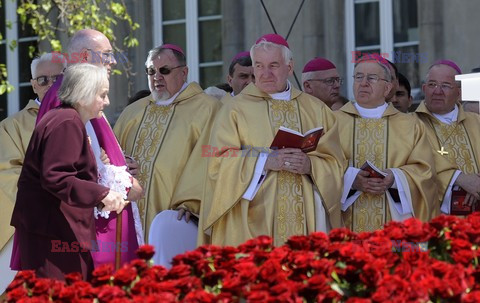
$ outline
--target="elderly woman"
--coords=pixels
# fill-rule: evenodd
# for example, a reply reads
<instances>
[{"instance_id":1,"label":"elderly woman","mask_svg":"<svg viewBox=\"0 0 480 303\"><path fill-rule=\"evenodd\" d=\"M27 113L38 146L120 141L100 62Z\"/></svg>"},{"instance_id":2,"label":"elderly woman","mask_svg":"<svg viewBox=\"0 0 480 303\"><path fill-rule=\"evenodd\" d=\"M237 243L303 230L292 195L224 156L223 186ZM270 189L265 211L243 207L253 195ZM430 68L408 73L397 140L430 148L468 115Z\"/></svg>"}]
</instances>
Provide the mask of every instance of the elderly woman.
<instances>
[{"instance_id":1,"label":"elderly woman","mask_svg":"<svg viewBox=\"0 0 480 303\"><path fill-rule=\"evenodd\" d=\"M97 183L97 169L96 162L85 127L86 122L93 118L101 117L103 108L109 105L108 93L109 83L106 70L102 67L86 64L76 64L67 69L58 94L63 104L58 108L47 113L36 127L27 150L22 171L19 178L17 198L10 225L15 226L18 239L18 249L20 253L20 266L22 270L30 269L35 270L38 276L60 279L64 279L64 275L71 272L81 272L84 279L89 279L94 265L90 251L96 238L93 211L94 207L101 205L104 210L120 212L126 205L123 195Z\"/></svg>"}]
</instances>

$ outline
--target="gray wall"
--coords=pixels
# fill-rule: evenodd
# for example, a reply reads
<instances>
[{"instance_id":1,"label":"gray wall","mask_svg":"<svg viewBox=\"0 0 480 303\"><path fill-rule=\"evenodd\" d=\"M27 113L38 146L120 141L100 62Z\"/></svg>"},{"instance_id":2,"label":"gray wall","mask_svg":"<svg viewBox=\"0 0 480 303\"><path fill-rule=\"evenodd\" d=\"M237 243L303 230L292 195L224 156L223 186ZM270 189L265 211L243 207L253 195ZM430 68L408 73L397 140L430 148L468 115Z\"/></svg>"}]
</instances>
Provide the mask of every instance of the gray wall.
<instances>
[{"instance_id":1,"label":"gray wall","mask_svg":"<svg viewBox=\"0 0 480 303\"><path fill-rule=\"evenodd\" d=\"M345 74L344 5L344 1L332 0L306 0L288 38L288 42L293 53L294 59L294 69L299 81L301 81L301 72L305 64L311 59L318 56L326 57L335 63L341 74ZM222 9L223 15L223 31L222 35L224 55L223 59L225 63L224 68L225 76L228 71L228 66L233 56L240 51L249 49L260 35L274 32L264 9L259 0L247 0L243 1L233 0L224 0ZM289 30L302 1L282 0L264 0L265 6L276 29L277 33L285 37ZM297 86L293 77L289 80Z\"/></svg>"},{"instance_id":2,"label":"gray wall","mask_svg":"<svg viewBox=\"0 0 480 303\"><path fill-rule=\"evenodd\" d=\"M463 73L469 73L472 68L480 66L480 59L479 55L480 45L480 41L478 38L478 30L480 27L480 20L479 16L480 8L480 1L476 0L419 0L420 52L424 52L428 54L428 63L420 64L420 76L423 80L430 65L435 61L439 59L449 59L455 61L462 70Z\"/></svg>"}]
</instances>

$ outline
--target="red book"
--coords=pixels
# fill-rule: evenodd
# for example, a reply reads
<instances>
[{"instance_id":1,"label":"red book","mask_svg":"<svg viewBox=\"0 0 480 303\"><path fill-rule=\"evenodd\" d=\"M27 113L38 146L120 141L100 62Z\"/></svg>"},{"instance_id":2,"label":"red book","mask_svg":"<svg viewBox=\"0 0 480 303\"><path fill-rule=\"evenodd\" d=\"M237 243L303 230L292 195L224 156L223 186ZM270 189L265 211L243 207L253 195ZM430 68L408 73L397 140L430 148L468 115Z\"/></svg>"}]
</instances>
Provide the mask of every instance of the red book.
<instances>
[{"instance_id":1,"label":"red book","mask_svg":"<svg viewBox=\"0 0 480 303\"><path fill-rule=\"evenodd\" d=\"M360 169L366 171L370 173L369 178L380 178L384 179L387 174L374 165L374 164L367 160L362 166Z\"/></svg>"},{"instance_id":2,"label":"red book","mask_svg":"<svg viewBox=\"0 0 480 303\"><path fill-rule=\"evenodd\" d=\"M457 188L456 190L455 187L452 191L451 205L450 210L450 214L453 215L466 215L471 214L474 210L474 205L470 205L470 206L465 203L466 193L467 195L466 191L461 188Z\"/></svg>"},{"instance_id":3,"label":"red book","mask_svg":"<svg viewBox=\"0 0 480 303\"><path fill-rule=\"evenodd\" d=\"M270 147L272 149L294 148L298 148L306 153L315 150L317 146L319 140L323 134L323 127L314 128L308 131L304 134L285 127L281 126L278 131Z\"/></svg>"}]
</instances>

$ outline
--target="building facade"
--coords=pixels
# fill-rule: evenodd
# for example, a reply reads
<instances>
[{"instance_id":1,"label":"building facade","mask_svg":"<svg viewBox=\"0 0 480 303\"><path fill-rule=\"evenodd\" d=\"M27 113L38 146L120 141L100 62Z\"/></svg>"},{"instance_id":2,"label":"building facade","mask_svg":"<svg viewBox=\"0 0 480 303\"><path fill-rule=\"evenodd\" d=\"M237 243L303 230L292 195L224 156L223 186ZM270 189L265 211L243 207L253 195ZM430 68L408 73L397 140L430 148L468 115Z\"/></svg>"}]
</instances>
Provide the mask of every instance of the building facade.
<instances>
[{"instance_id":1,"label":"building facade","mask_svg":"<svg viewBox=\"0 0 480 303\"><path fill-rule=\"evenodd\" d=\"M263 34L275 32L287 37L294 56L296 78L292 77L291 82L298 86L304 64L316 56L325 57L334 62L345 80L342 89L343 94L352 99L352 80L354 61L364 53L379 53L397 64L398 68L411 81L414 97L421 99L421 83L429 66L439 58L455 60L465 73L480 65L477 53L480 48L480 42L475 39L480 23L476 15L480 10L480 1L472 0L265 0L127 0L128 9L134 21L141 24L136 36L141 44L127 53L128 59L132 61L135 75L131 80L130 90L126 77L113 76L110 95L111 105L105 112L113 122L128 102L128 96L148 87L144 64L148 50L163 43L174 43L183 47L186 52L189 69L189 81L198 81L204 88L227 81L226 76L231 58L240 51L248 50L257 38ZM15 87L15 91L0 96L0 120L22 108L33 93L29 85L30 73L28 52L49 51L37 45L35 36L17 24L15 16L16 1L3 0L0 10L0 31L4 40L0 41L0 63L8 62L8 79ZM18 46L10 51L7 40L18 39Z\"/></svg>"}]
</instances>

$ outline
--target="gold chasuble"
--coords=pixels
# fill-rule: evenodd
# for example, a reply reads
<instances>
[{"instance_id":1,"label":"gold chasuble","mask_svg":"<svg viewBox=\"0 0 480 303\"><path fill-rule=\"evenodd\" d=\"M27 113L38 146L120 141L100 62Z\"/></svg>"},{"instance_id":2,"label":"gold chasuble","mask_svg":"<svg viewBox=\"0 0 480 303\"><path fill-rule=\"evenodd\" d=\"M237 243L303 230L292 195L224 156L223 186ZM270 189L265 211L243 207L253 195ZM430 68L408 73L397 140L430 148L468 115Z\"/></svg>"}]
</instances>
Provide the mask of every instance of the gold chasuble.
<instances>
[{"instance_id":1,"label":"gold chasuble","mask_svg":"<svg viewBox=\"0 0 480 303\"><path fill-rule=\"evenodd\" d=\"M30 100L26 107L17 113L7 118L0 122L0 208L2 211L0 213L0 251L13 235L14 227L10 226L10 222L16 198L18 180L23 164L26 150L35 127L35 123L38 112L39 106L34 100Z\"/></svg>"},{"instance_id":2,"label":"gold chasuble","mask_svg":"<svg viewBox=\"0 0 480 303\"><path fill-rule=\"evenodd\" d=\"M414 116L401 113L390 104L385 111L380 119L369 119L361 117L351 101L335 113L338 123L342 147L350 167L360 168L367 159L380 169L397 168L403 172L409 185L414 217L424 221L430 220L436 195L436 185L433 177L435 174L434 165L424 127ZM392 220L386 194L380 195L361 193L357 199L342 215L345 226L356 232L372 231L383 228L384 224Z\"/></svg>"},{"instance_id":3,"label":"gold chasuble","mask_svg":"<svg viewBox=\"0 0 480 303\"><path fill-rule=\"evenodd\" d=\"M334 228L341 227L340 200L343 183L343 174L346 164L339 141L336 120L331 111L319 100L292 87L290 101L274 100L267 94L262 92L253 84L249 84L239 95L223 105L219 112L211 134L210 143L208 173L205 186L205 194L199 228L205 232L199 236L199 243L211 243L217 245L237 245L249 239L262 235L273 236L275 245L282 245L291 235L304 235L316 230L315 191L319 194L328 222L323 222ZM252 180L259 153L268 153L270 145L278 129L281 125L302 132L321 126L326 130L319 142L316 150L308 153L312 168L311 176L295 174L284 171L268 171L258 191L251 201L242 198ZM215 150L221 151L215 156Z\"/></svg>"},{"instance_id":4,"label":"gold chasuble","mask_svg":"<svg viewBox=\"0 0 480 303\"><path fill-rule=\"evenodd\" d=\"M222 105L232 101L233 100L233 96L229 93L227 92L228 93L224 95L220 100L220 101Z\"/></svg>"},{"instance_id":5,"label":"gold chasuble","mask_svg":"<svg viewBox=\"0 0 480 303\"><path fill-rule=\"evenodd\" d=\"M207 159L202 157L202 146L208 143L209 132L217 110L220 105L219 101L205 94L197 83L191 82L175 99L170 105L165 106L156 104L151 95L137 101L127 107L122 113L114 127L114 131L126 155L130 155L139 163L139 173L137 178L145 190L145 197L137 202L144 231L147 236L153 218L161 211L180 207L188 209L195 214L199 213L201 199Z\"/></svg>"},{"instance_id":6,"label":"gold chasuble","mask_svg":"<svg viewBox=\"0 0 480 303\"><path fill-rule=\"evenodd\" d=\"M479 173L480 161L479 163L480 149L480 133L479 129L480 123L480 115L473 113L464 111L462 106L458 106L459 110L457 120L450 125L443 123L433 116L422 101L415 113L424 123L433 153L434 153L437 167L444 168L442 173L438 172L439 186L441 190L439 192L439 200L443 201L446 190L451 181L452 176L457 169L468 174Z\"/></svg>"}]
</instances>

